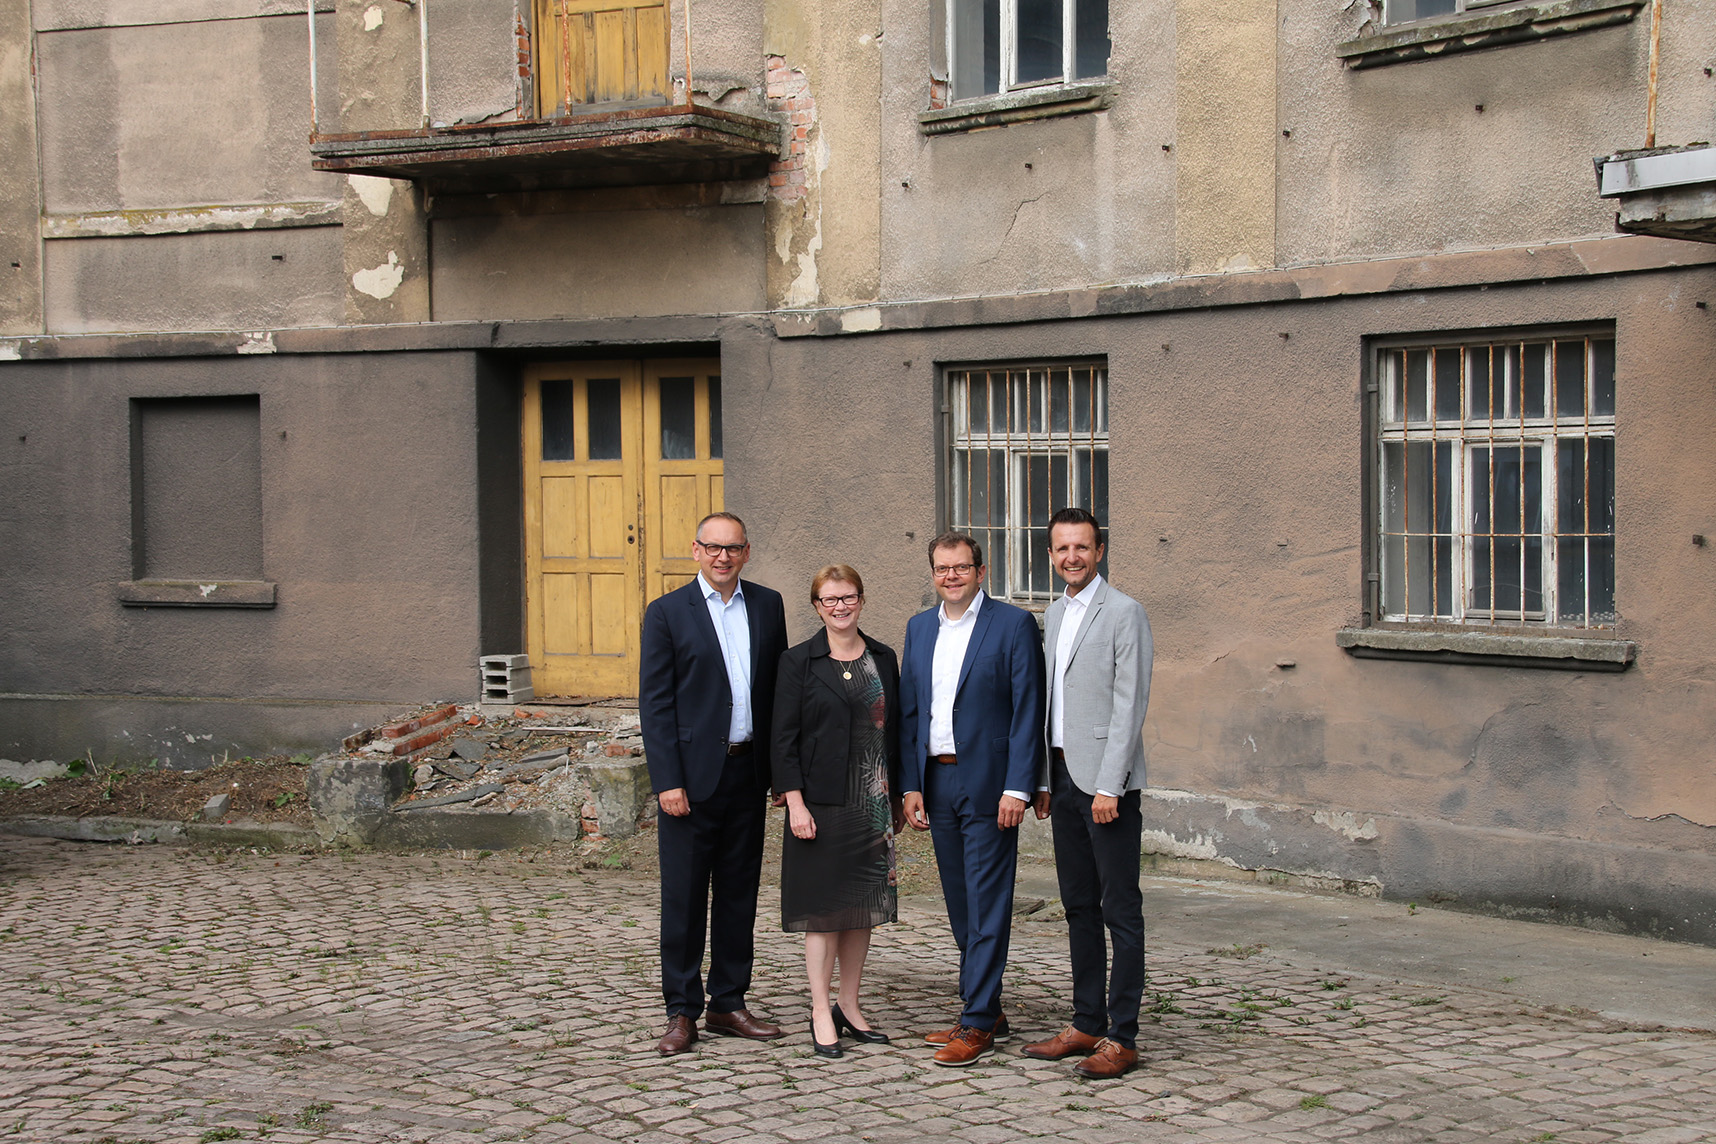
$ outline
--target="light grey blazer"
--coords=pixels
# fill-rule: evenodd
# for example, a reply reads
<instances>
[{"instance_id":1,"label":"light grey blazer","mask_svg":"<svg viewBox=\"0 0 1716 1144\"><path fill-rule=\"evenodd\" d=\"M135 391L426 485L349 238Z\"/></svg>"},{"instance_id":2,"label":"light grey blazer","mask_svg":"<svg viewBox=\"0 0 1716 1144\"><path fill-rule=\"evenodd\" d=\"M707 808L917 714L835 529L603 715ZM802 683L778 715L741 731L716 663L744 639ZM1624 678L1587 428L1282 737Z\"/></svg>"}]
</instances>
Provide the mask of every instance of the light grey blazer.
<instances>
[{"instance_id":1,"label":"light grey blazer","mask_svg":"<svg viewBox=\"0 0 1716 1144\"><path fill-rule=\"evenodd\" d=\"M1154 648L1146 612L1140 603L1111 586L1104 577L1085 611L1085 620L1072 645L1064 679L1063 747L1070 778L1087 795L1102 789L1118 795L1145 786L1145 762L1141 734L1148 703ZM1044 730L1052 746L1054 687L1061 623L1068 609L1064 595L1052 602L1045 617L1045 650L1051 719Z\"/></svg>"}]
</instances>

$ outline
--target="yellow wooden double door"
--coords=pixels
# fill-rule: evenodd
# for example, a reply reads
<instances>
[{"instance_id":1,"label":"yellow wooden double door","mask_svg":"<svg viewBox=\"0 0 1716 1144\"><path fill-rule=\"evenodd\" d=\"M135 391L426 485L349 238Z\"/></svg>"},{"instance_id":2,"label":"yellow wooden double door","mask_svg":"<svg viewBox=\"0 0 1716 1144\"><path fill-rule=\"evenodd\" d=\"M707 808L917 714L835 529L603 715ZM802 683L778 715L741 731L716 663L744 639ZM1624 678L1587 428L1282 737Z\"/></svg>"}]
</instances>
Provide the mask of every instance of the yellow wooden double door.
<instances>
[{"instance_id":1,"label":"yellow wooden double door","mask_svg":"<svg viewBox=\"0 0 1716 1144\"><path fill-rule=\"evenodd\" d=\"M536 364L526 370L523 410L524 489L528 650L537 695L636 695L642 613L649 601L691 580L698 570L690 551L697 521L723 506L719 363L711 360Z\"/></svg>"}]
</instances>

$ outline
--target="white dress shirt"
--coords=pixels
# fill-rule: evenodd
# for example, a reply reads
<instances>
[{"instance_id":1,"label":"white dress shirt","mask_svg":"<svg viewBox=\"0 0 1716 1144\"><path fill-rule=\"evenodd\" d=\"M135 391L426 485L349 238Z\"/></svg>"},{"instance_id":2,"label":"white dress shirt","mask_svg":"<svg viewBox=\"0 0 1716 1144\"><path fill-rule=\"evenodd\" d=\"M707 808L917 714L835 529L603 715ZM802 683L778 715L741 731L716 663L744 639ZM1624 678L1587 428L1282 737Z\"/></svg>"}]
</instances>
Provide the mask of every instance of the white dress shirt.
<instances>
[{"instance_id":1,"label":"white dress shirt","mask_svg":"<svg viewBox=\"0 0 1716 1144\"><path fill-rule=\"evenodd\" d=\"M1064 680L1067 667L1077 635L1089 614L1089 604L1102 580L1099 572L1077 595L1067 592L1062 595L1065 602L1057 641L1054 676L1051 685L1050 706L1051 746L1064 749ZM1107 797L1117 797L1110 792L1099 789L1095 793Z\"/></svg>"},{"instance_id":2,"label":"white dress shirt","mask_svg":"<svg viewBox=\"0 0 1716 1144\"><path fill-rule=\"evenodd\" d=\"M753 722L751 698L751 646L747 611L741 584L737 584L730 600L724 602L718 592L699 571L697 578L722 650L732 695L729 743L742 743L753 739Z\"/></svg>"},{"instance_id":3,"label":"white dress shirt","mask_svg":"<svg viewBox=\"0 0 1716 1144\"><path fill-rule=\"evenodd\" d=\"M956 621L948 618L945 601L938 611L939 629L932 660L929 753L933 755L957 755L953 727L953 710L961 671L975 627L977 614L986 597L980 588L963 614ZM1007 790L1003 794L1026 802L1030 801L1023 792Z\"/></svg>"}]
</instances>

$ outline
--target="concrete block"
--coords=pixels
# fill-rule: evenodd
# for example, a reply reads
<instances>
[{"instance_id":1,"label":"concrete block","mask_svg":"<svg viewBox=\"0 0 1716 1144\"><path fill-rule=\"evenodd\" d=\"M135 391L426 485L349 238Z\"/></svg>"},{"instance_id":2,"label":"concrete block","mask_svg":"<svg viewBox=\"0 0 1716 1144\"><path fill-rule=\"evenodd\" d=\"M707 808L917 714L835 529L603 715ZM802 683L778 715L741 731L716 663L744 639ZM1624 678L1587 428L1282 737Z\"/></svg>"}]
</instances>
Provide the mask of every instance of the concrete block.
<instances>
[{"instance_id":1,"label":"concrete block","mask_svg":"<svg viewBox=\"0 0 1716 1144\"><path fill-rule=\"evenodd\" d=\"M220 822L229 811L231 802L230 795L226 793L221 793L208 799L201 811L202 819L207 822Z\"/></svg>"},{"instance_id":2,"label":"concrete block","mask_svg":"<svg viewBox=\"0 0 1716 1144\"><path fill-rule=\"evenodd\" d=\"M411 785L411 765L403 759L373 757L356 759L325 757L312 762L307 778L307 790L315 833L324 845L359 847L373 845L393 803L401 797Z\"/></svg>"},{"instance_id":3,"label":"concrete block","mask_svg":"<svg viewBox=\"0 0 1716 1144\"><path fill-rule=\"evenodd\" d=\"M654 795L645 761L642 757L581 762L575 771L590 790L598 832L607 837L626 838L636 833L639 820L649 808Z\"/></svg>"}]
</instances>

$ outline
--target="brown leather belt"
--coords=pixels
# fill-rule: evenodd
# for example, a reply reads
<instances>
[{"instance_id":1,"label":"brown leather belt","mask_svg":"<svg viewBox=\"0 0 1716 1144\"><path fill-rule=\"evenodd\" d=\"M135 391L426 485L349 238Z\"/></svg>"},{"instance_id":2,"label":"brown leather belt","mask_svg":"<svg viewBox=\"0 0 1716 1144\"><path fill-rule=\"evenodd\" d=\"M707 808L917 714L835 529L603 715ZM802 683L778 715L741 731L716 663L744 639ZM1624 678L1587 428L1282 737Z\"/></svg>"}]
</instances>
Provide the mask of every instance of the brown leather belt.
<instances>
[{"instance_id":1,"label":"brown leather belt","mask_svg":"<svg viewBox=\"0 0 1716 1144\"><path fill-rule=\"evenodd\" d=\"M738 743L730 743L726 752L728 756L737 756L751 753L754 748L754 741L746 741Z\"/></svg>"},{"instance_id":2,"label":"brown leather belt","mask_svg":"<svg viewBox=\"0 0 1716 1144\"><path fill-rule=\"evenodd\" d=\"M957 757L952 754L931 754L926 757L931 762L947 765L957 765Z\"/></svg>"}]
</instances>

